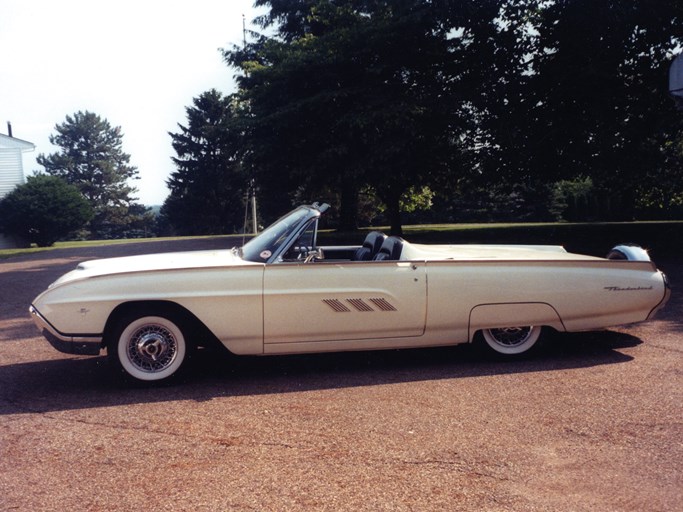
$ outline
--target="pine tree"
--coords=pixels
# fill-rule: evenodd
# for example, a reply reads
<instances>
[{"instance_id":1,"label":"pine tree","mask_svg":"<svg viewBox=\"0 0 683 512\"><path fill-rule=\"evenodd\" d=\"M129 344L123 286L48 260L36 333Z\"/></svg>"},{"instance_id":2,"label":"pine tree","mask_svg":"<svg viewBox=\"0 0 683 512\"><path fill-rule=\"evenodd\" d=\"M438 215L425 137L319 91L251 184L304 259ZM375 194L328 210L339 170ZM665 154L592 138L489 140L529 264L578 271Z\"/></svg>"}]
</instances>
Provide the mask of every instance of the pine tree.
<instances>
[{"instance_id":1,"label":"pine tree","mask_svg":"<svg viewBox=\"0 0 683 512\"><path fill-rule=\"evenodd\" d=\"M186 109L188 121L187 126L179 125L180 133L170 133L177 156L172 159L177 168L166 181L171 191L161 210L163 222L170 225L174 233L186 235L234 233L241 228L244 214L243 198L246 182L241 169L239 154L241 133L236 125L235 107L231 96L225 97L214 88L195 98L192 106Z\"/></svg>"},{"instance_id":2,"label":"pine tree","mask_svg":"<svg viewBox=\"0 0 683 512\"><path fill-rule=\"evenodd\" d=\"M130 180L138 179L138 170L129 164L130 156L122 151L122 132L120 127L112 127L108 121L93 113L80 111L71 116L67 116L64 123L55 126L56 134L50 136L50 142L61 150L49 155L39 155L37 161L48 174L63 178L67 183L75 185L92 206L95 215L89 226L92 238L107 238L121 236L131 223L130 208L135 205L136 198L132 196L137 190L130 184Z\"/></svg>"}]
</instances>

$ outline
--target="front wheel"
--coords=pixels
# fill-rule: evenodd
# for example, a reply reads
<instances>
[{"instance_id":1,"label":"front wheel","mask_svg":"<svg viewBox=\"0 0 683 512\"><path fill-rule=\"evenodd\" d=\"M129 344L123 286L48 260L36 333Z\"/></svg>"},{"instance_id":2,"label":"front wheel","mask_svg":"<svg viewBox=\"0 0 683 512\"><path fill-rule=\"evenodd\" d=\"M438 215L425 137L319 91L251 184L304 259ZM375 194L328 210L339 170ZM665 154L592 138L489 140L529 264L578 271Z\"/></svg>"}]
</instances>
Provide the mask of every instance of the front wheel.
<instances>
[{"instance_id":1,"label":"front wheel","mask_svg":"<svg viewBox=\"0 0 683 512\"><path fill-rule=\"evenodd\" d=\"M171 320L163 316L145 316L135 315L121 319L108 347L108 354L113 363L134 379L142 381L160 381L169 378L179 370L185 361L188 351L187 341L181 328Z\"/></svg>"},{"instance_id":2,"label":"front wheel","mask_svg":"<svg viewBox=\"0 0 683 512\"><path fill-rule=\"evenodd\" d=\"M489 347L498 353L508 355L514 355L523 353L531 349L538 340L542 332L542 328L538 326L526 326L522 327L514 327L487 329L483 330L482 333L485 341Z\"/></svg>"}]
</instances>

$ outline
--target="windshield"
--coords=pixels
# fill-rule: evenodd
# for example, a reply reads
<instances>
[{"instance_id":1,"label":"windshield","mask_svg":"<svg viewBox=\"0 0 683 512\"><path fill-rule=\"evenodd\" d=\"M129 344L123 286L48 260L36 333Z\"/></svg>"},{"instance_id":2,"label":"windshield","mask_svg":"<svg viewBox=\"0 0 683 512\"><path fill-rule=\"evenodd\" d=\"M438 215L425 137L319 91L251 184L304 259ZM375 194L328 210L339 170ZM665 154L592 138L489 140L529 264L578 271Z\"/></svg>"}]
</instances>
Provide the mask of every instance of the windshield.
<instances>
[{"instance_id":1,"label":"windshield","mask_svg":"<svg viewBox=\"0 0 683 512\"><path fill-rule=\"evenodd\" d=\"M263 263L267 261L280 247L301 225L302 221L311 216L311 210L306 207L300 207L281 218L243 246L242 251L242 258L248 261Z\"/></svg>"}]
</instances>

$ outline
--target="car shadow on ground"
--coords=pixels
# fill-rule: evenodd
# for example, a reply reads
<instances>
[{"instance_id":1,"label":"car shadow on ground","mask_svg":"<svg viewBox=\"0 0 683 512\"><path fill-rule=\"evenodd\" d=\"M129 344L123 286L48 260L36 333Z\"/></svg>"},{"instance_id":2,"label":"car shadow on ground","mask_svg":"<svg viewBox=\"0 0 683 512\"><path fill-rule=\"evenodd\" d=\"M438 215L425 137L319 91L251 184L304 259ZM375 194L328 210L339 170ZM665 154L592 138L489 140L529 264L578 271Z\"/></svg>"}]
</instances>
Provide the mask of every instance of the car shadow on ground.
<instances>
[{"instance_id":1,"label":"car shadow on ground","mask_svg":"<svg viewBox=\"0 0 683 512\"><path fill-rule=\"evenodd\" d=\"M207 350L198 352L182 376L168 384L150 385L123 383L112 374L105 357L83 358L68 358L0 366L0 415L47 412L184 400L201 402L220 397L265 395L437 380L456 379L536 372L548 372L630 362L633 358L618 350L642 344L640 339L627 334L610 331L592 333L552 335L530 356L514 360L499 360L478 346L466 345L439 348L266 357L239 357Z\"/></svg>"}]
</instances>

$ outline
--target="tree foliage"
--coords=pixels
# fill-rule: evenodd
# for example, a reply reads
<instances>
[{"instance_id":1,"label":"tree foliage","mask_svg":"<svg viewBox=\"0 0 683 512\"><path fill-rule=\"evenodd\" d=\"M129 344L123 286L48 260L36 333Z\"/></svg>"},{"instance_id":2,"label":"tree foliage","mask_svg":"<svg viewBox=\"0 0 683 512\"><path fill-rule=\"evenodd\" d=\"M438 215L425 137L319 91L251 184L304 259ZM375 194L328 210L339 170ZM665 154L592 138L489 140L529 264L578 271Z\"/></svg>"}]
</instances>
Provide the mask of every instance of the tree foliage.
<instances>
[{"instance_id":1,"label":"tree foliage","mask_svg":"<svg viewBox=\"0 0 683 512\"><path fill-rule=\"evenodd\" d=\"M678 146L683 120L666 94L667 67L683 41L683 4L672 0L596 2L585 0L338 0L257 0L256 5L269 9L256 22L274 35L257 36L245 48L235 47L224 52L227 63L237 69L245 168L256 179L268 217L287 209L292 200L334 193L341 197L341 228L354 227L360 190L374 190L383 203L393 232L400 232L401 212L412 209L401 200L426 187L435 193L433 205L455 213L461 200L469 194L510 207L525 219L555 218L568 183L590 180L592 211L602 218L620 219L643 215L661 215L680 204L683 191Z\"/></svg>"},{"instance_id":2,"label":"tree foliage","mask_svg":"<svg viewBox=\"0 0 683 512\"><path fill-rule=\"evenodd\" d=\"M187 108L187 126L179 124L180 132L170 134L177 157L172 158L176 168L167 182L171 192L163 205L161 213L164 221L170 225L175 233L185 235L232 233L238 231L243 222L246 181L243 175L239 155L242 137L238 127L234 98L222 95L213 88L194 99L193 106Z\"/></svg>"},{"instance_id":3,"label":"tree foliage","mask_svg":"<svg viewBox=\"0 0 683 512\"><path fill-rule=\"evenodd\" d=\"M603 213L609 218L632 218L637 212L646 191L660 188L665 182L670 193L671 172L676 174L666 142L680 137L683 119L667 96L666 80L671 59L683 39L683 5L669 0L599 2L573 1L537 2L534 10L526 6L512 18L529 24L529 44L525 50L525 69L516 84L504 82L502 90L481 102L480 109L486 112L482 126L491 142L488 147L493 148L483 161L485 177L499 172L512 183L525 183L533 188L561 180L590 177L595 185L596 192L616 200L620 207ZM679 178L677 188L680 193L682 184ZM494 73L491 80L495 80L501 73ZM515 24L505 24L508 30Z\"/></svg>"},{"instance_id":4,"label":"tree foliage","mask_svg":"<svg viewBox=\"0 0 683 512\"><path fill-rule=\"evenodd\" d=\"M65 122L55 126L56 135L50 135L50 142L61 149L57 152L47 155L39 154L37 161L48 174L62 178L68 183L76 186L94 209L95 215L89 226L92 237L112 237L119 236L128 229L133 221L130 210L135 205L136 198L132 195L137 191L129 182L138 178L138 170L129 164L131 157L122 150L122 132L120 127L112 127L108 121L93 113L80 111L71 116L67 116Z\"/></svg>"},{"instance_id":5,"label":"tree foliage","mask_svg":"<svg viewBox=\"0 0 683 512\"><path fill-rule=\"evenodd\" d=\"M67 184L64 180L55 176L37 175L28 177L26 183L18 186L0 201L0 230L42 247L50 246L70 233L84 227L92 218L94 213L90 205L76 186Z\"/></svg>"},{"instance_id":6,"label":"tree foliage","mask_svg":"<svg viewBox=\"0 0 683 512\"><path fill-rule=\"evenodd\" d=\"M249 106L247 138L251 166L255 171L261 192L281 209L294 192L304 188L312 196L329 187L340 191L342 198L342 228L354 227L358 192L365 185L372 185L386 205L395 231L400 230L399 205L401 196L410 188L434 184L457 153L451 141L460 128L455 126L457 106L448 98L449 85L443 57L451 47L437 18L433 17L427 5L417 6L410 2L320 2L261 2L272 6L270 14L261 21L266 26L279 24L279 38L258 40L244 50L236 48L226 53L226 60L246 72L239 80L242 98Z\"/></svg>"}]
</instances>

